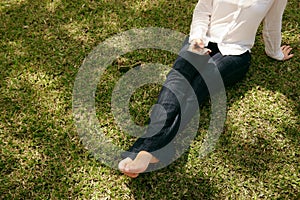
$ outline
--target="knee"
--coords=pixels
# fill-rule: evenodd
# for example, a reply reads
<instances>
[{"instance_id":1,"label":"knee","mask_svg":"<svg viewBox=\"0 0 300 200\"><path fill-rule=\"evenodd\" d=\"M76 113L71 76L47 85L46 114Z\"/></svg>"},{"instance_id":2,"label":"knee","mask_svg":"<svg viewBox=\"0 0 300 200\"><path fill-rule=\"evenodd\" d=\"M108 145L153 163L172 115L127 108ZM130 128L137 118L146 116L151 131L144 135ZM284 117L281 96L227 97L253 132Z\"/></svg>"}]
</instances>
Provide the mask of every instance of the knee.
<instances>
[{"instance_id":1,"label":"knee","mask_svg":"<svg viewBox=\"0 0 300 200\"><path fill-rule=\"evenodd\" d=\"M180 71L188 67L189 67L193 66L186 60L180 56L178 56L178 57L175 61L173 68L174 69L178 71Z\"/></svg>"}]
</instances>

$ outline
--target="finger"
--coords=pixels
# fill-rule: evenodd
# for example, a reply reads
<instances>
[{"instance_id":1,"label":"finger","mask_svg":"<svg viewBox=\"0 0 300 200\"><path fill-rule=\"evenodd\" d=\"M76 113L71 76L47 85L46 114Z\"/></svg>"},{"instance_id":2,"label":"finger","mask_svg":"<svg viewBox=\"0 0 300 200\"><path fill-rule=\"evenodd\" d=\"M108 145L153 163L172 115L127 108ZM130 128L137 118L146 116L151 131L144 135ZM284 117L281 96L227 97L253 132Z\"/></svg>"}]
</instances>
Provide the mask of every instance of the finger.
<instances>
[{"instance_id":1,"label":"finger","mask_svg":"<svg viewBox=\"0 0 300 200\"><path fill-rule=\"evenodd\" d=\"M292 48L290 48L286 50L286 53L289 54L290 54L290 53L292 50Z\"/></svg>"},{"instance_id":2,"label":"finger","mask_svg":"<svg viewBox=\"0 0 300 200\"><path fill-rule=\"evenodd\" d=\"M289 55L285 55L283 60L285 61L293 57L294 55L295 54L291 54Z\"/></svg>"},{"instance_id":3,"label":"finger","mask_svg":"<svg viewBox=\"0 0 300 200\"><path fill-rule=\"evenodd\" d=\"M197 49L201 48L199 43L195 43L193 46L193 49Z\"/></svg>"},{"instance_id":4,"label":"finger","mask_svg":"<svg viewBox=\"0 0 300 200\"><path fill-rule=\"evenodd\" d=\"M201 48L204 48L204 44L202 43L201 43L197 45Z\"/></svg>"},{"instance_id":5,"label":"finger","mask_svg":"<svg viewBox=\"0 0 300 200\"><path fill-rule=\"evenodd\" d=\"M283 52L287 52L286 51L288 47L289 46L284 46L282 49Z\"/></svg>"},{"instance_id":6,"label":"finger","mask_svg":"<svg viewBox=\"0 0 300 200\"><path fill-rule=\"evenodd\" d=\"M205 54L205 55L209 55L212 51L209 49L208 48Z\"/></svg>"},{"instance_id":7,"label":"finger","mask_svg":"<svg viewBox=\"0 0 300 200\"><path fill-rule=\"evenodd\" d=\"M196 39L195 41L194 39L194 44L195 48L204 48L204 44L202 40L200 39Z\"/></svg>"},{"instance_id":8,"label":"finger","mask_svg":"<svg viewBox=\"0 0 300 200\"><path fill-rule=\"evenodd\" d=\"M281 50L284 50L286 46L287 45L283 45L282 47L281 45Z\"/></svg>"},{"instance_id":9,"label":"finger","mask_svg":"<svg viewBox=\"0 0 300 200\"><path fill-rule=\"evenodd\" d=\"M288 49L292 47L288 45L284 47L284 49Z\"/></svg>"},{"instance_id":10,"label":"finger","mask_svg":"<svg viewBox=\"0 0 300 200\"><path fill-rule=\"evenodd\" d=\"M287 59L289 59L293 57L294 55L295 54L291 54L287 56Z\"/></svg>"},{"instance_id":11,"label":"finger","mask_svg":"<svg viewBox=\"0 0 300 200\"><path fill-rule=\"evenodd\" d=\"M285 51L289 51L289 49L293 49L289 46L287 46L283 49L285 49Z\"/></svg>"},{"instance_id":12,"label":"finger","mask_svg":"<svg viewBox=\"0 0 300 200\"><path fill-rule=\"evenodd\" d=\"M202 40L201 40L200 41L199 40L197 44L200 48L204 48L204 44Z\"/></svg>"},{"instance_id":13,"label":"finger","mask_svg":"<svg viewBox=\"0 0 300 200\"><path fill-rule=\"evenodd\" d=\"M200 48L198 44L197 46L196 42L192 47L192 51L193 49L194 51L199 49Z\"/></svg>"},{"instance_id":14,"label":"finger","mask_svg":"<svg viewBox=\"0 0 300 200\"><path fill-rule=\"evenodd\" d=\"M292 50L292 48L290 47L285 49L281 52L283 52L285 56L288 56Z\"/></svg>"},{"instance_id":15,"label":"finger","mask_svg":"<svg viewBox=\"0 0 300 200\"><path fill-rule=\"evenodd\" d=\"M197 41L196 40L192 40L190 47L191 45L192 49L193 50L197 49L198 45L197 46Z\"/></svg>"}]
</instances>

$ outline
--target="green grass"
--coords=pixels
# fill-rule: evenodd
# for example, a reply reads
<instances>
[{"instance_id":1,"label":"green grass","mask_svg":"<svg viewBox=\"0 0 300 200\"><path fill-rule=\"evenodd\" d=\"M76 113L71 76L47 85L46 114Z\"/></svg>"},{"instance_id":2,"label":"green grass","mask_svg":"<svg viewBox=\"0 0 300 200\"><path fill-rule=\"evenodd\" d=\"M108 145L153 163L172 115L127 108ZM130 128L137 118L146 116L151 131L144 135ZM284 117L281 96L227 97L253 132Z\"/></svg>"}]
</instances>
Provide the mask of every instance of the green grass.
<instances>
[{"instance_id":1,"label":"green grass","mask_svg":"<svg viewBox=\"0 0 300 200\"><path fill-rule=\"evenodd\" d=\"M26 0L0 0L0 7L0 175L0 199L235 199L300 199L300 162L299 79L300 75L299 48L299 4L297 0L290 0L284 15L283 28L283 43L293 45L295 57L288 62L277 62L265 56L260 29L252 53L252 66L244 81L227 90L228 102L228 111L225 129L214 152L202 159L198 159L198 151L208 126L210 109L208 103L201 108L201 114L199 134L192 144L190 150L168 167L151 173L141 174L139 178L133 180L93 159L80 143L74 124L72 113L72 91L76 75L86 55L95 47L106 39L116 34L130 29L153 26L168 28L188 34L193 9L197 1L179 0L175 1L157 0L150 1L130 0L123 1L111 0L79 0L75 1L57 0L30 1ZM127 71L137 64L155 62L171 66L177 56L166 52L157 50L140 50L125 55L117 60L109 67L100 81L96 95L97 115L106 132L116 144L125 148L134 140L118 129L110 112L110 96L116 82ZM155 84L140 89L133 95L130 107L133 119L139 124L146 124L148 110L154 102L159 89Z\"/></svg>"}]
</instances>

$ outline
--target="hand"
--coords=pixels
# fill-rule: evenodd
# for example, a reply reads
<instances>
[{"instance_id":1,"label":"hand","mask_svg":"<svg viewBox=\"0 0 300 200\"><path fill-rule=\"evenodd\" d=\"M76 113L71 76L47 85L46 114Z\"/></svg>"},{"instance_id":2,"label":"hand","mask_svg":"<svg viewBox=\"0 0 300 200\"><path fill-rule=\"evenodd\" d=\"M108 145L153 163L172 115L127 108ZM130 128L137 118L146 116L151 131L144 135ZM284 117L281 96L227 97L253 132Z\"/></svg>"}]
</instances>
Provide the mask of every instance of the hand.
<instances>
[{"instance_id":1,"label":"hand","mask_svg":"<svg viewBox=\"0 0 300 200\"><path fill-rule=\"evenodd\" d=\"M293 57L294 55L295 54L290 54L290 53L292 49L290 46L284 45L281 47L282 53L283 51L284 56L283 60L287 60Z\"/></svg>"},{"instance_id":2,"label":"hand","mask_svg":"<svg viewBox=\"0 0 300 200\"><path fill-rule=\"evenodd\" d=\"M199 39L195 39L191 41L191 44L195 49L200 48L204 48L204 44L203 40Z\"/></svg>"},{"instance_id":3,"label":"hand","mask_svg":"<svg viewBox=\"0 0 300 200\"><path fill-rule=\"evenodd\" d=\"M204 53L204 55L208 55L210 52L211 54L211 50L206 48L205 47L203 40L199 39L195 39L191 41L191 45L190 45L192 49L190 49L194 52L198 52L203 55Z\"/></svg>"}]
</instances>

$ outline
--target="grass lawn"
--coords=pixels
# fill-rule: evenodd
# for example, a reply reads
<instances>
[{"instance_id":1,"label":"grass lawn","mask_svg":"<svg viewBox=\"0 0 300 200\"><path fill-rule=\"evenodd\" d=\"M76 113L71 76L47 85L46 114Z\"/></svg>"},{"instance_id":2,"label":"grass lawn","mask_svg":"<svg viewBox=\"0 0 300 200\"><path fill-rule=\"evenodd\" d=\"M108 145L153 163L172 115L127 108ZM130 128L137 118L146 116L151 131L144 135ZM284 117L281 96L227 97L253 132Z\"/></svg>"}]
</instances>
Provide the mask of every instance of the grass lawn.
<instances>
[{"instance_id":1,"label":"grass lawn","mask_svg":"<svg viewBox=\"0 0 300 200\"><path fill-rule=\"evenodd\" d=\"M152 27L162 27L188 34L193 10L197 0L190 1L184 0L144 0L78 0L74 1L58 0L0 0L0 166L0 199L300 199L300 107L299 103L300 89L299 21L300 17L298 0L289 0L283 21L283 43L293 46L295 55L293 59L285 62L276 61L265 56L260 27L252 53L252 66L246 78L235 86L227 89L227 117L224 130L215 150L205 158L198 158L198 152L209 123L210 106L207 102L201 109L200 127L199 132L187 153L166 168L154 172L142 174L136 179L131 179L95 160L81 143L74 124L72 109L72 92L76 75L85 57L100 43L116 34L133 28ZM117 127L112 116L110 104L112 91L116 83L125 72L137 65L147 63L161 63L171 67L177 55L163 51L147 49L129 53L116 60L106 71L99 81L96 97L97 116L104 131L118 146L127 147L133 142L133 138L128 136ZM137 124L144 125L148 119L147 113L160 89L158 85L148 85L136 91L132 98L130 109L133 118Z\"/></svg>"}]
</instances>

